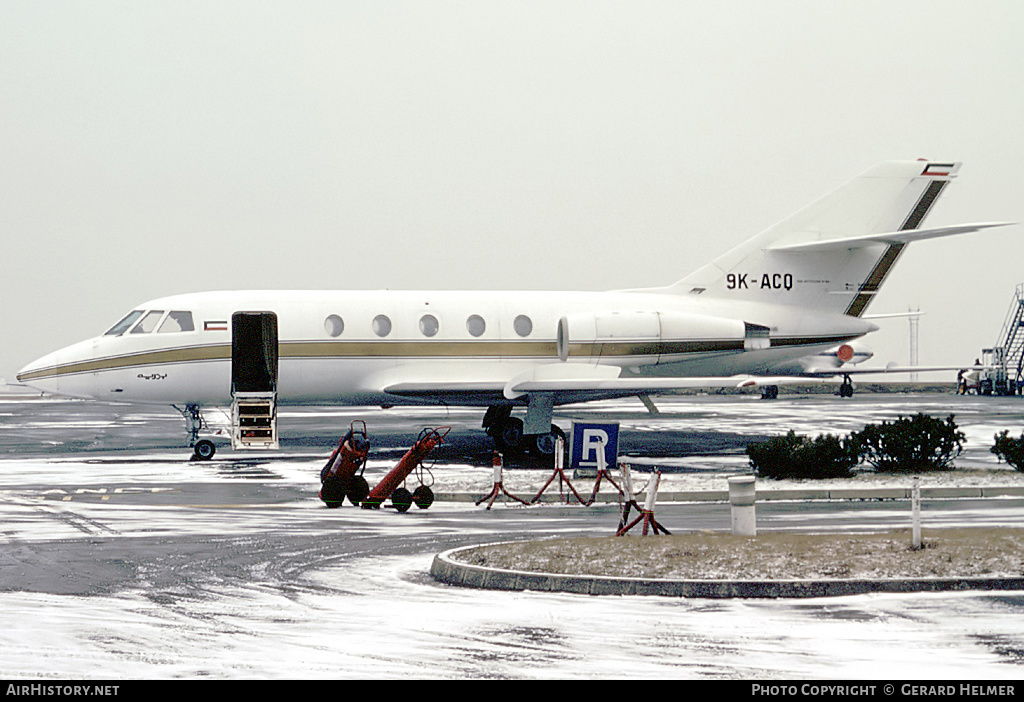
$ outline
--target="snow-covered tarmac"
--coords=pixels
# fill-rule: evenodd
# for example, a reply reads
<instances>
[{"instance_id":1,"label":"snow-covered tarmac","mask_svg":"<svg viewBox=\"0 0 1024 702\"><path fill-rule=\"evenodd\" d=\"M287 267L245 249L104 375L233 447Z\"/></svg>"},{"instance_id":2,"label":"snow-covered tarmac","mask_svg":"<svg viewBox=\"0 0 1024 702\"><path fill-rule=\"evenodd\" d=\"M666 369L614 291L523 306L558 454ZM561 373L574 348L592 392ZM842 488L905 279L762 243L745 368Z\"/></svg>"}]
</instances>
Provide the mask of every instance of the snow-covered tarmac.
<instances>
[{"instance_id":1,"label":"snow-covered tarmac","mask_svg":"<svg viewBox=\"0 0 1024 702\"><path fill-rule=\"evenodd\" d=\"M181 436L178 415L107 406L0 401L0 613L0 678L580 678L635 677L779 679L1020 679L1024 664L1024 592L873 595L798 601L702 600L479 591L439 585L427 574L434 554L452 545L545 535L606 533L617 517L614 508L496 506L488 513L470 503L437 503L427 511L326 510L316 498L317 474L327 454L299 440L279 457L221 456L211 464L188 463L174 446ZM659 401L663 415L651 416L626 403L594 408L616 418L643 446L645 434L675 431L758 433L846 431L900 413L954 414L969 438L960 466L999 469L988 449L995 431L1021 429L1024 400L933 396L840 399L818 396L767 404L744 396ZM691 472L664 476L668 489L721 488L724 473L742 471L746 460L735 454L659 458ZM442 463L433 468L434 490L487 492L491 478L488 466ZM367 416L367 423L418 428L461 419L458 414L408 410ZM285 415L284 426L324 422L337 430L364 412L326 409ZM729 524L727 511L682 506L668 516L684 525L703 518L707 529ZM1005 470L927 479L1021 485L1020 474ZM841 523L885 518L888 506L833 506ZM509 471L505 482L527 496L547 477L540 471ZM807 524L817 509L802 507L767 516L778 526ZM989 500L995 520L1021 519L1016 502ZM935 505L945 522L958 519L955 506ZM382 459L369 469L379 476L391 463ZM136 450L115 451L120 440ZM973 511L962 518L989 520Z\"/></svg>"}]
</instances>

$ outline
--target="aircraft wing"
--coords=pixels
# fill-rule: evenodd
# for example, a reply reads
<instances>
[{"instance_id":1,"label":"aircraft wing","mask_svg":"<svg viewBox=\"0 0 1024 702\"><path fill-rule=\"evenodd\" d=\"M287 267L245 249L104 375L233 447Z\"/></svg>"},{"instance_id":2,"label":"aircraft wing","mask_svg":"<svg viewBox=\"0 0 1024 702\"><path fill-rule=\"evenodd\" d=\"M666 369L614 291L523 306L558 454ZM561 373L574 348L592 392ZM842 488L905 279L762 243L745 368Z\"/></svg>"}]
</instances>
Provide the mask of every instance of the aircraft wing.
<instances>
[{"instance_id":1,"label":"aircraft wing","mask_svg":"<svg viewBox=\"0 0 1024 702\"><path fill-rule=\"evenodd\" d=\"M812 372L803 375L780 375L768 376L742 375L718 377L613 377L600 375L569 377L521 377L506 381L460 381L452 380L396 382L382 389L386 393L405 397L448 401L452 404L470 402L476 404L491 403L518 399L533 394L554 395L556 405L643 395L654 395L682 390L744 388L801 384L827 383L843 376L965 370L980 370L973 366L892 366L894 367L835 369Z\"/></svg>"},{"instance_id":2,"label":"aircraft wing","mask_svg":"<svg viewBox=\"0 0 1024 702\"><path fill-rule=\"evenodd\" d=\"M851 376L858 375L904 373L917 373L943 371L975 371L986 370L986 366L963 365L955 366L945 365L947 366L898 366L867 368L833 369L808 373L812 377L830 377L847 375Z\"/></svg>"},{"instance_id":3,"label":"aircraft wing","mask_svg":"<svg viewBox=\"0 0 1024 702\"><path fill-rule=\"evenodd\" d=\"M554 395L556 405L595 400L663 393L691 389L716 389L788 384L824 382L819 378L790 376L769 378L747 375L716 377L618 377L618 368L613 366L597 367L589 366L575 367L560 364L529 371L506 381L414 380L395 382L384 387L383 392L404 397L447 400L453 403L460 401L489 402L514 400L533 394Z\"/></svg>"},{"instance_id":4,"label":"aircraft wing","mask_svg":"<svg viewBox=\"0 0 1024 702\"><path fill-rule=\"evenodd\" d=\"M714 377L672 377L620 376L621 369L612 365L601 366L567 363L552 363L532 367L510 376L505 373L495 373L493 366L477 377L469 377L474 371L455 371L433 367L405 367L388 374L377 386L383 393L408 398L448 402L452 404L494 404L525 398L530 395L552 395L556 405L642 395L654 395L682 390L757 387L828 382L846 376L980 369L972 366L893 366L876 368L842 367L796 374L762 375L741 375Z\"/></svg>"},{"instance_id":5,"label":"aircraft wing","mask_svg":"<svg viewBox=\"0 0 1024 702\"><path fill-rule=\"evenodd\" d=\"M436 399L454 403L470 401L489 401L502 399L505 383L500 381L471 381L442 380L438 381L412 381L398 382L388 385L383 388L384 393L410 398Z\"/></svg>"},{"instance_id":6,"label":"aircraft wing","mask_svg":"<svg viewBox=\"0 0 1024 702\"><path fill-rule=\"evenodd\" d=\"M640 377L636 378L545 380L530 380L512 384L507 388L518 396L534 393L552 393L558 398L557 404L643 395L653 395L691 389L717 389L824 382L817 378L801 378L792 376L771 378L746 375L721 377L662 378Z\"/></svg>"}]
</instances>

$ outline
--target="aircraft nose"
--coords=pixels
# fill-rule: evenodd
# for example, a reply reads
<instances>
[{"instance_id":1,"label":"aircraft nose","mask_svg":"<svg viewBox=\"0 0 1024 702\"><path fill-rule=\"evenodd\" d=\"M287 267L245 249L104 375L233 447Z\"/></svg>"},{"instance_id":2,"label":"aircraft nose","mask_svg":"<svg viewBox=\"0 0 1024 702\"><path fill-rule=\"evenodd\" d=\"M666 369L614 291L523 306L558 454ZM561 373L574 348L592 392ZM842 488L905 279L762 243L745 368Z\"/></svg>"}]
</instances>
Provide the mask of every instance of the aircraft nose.
<instances>
[{"instance_id":1,"label":"aircraft nose","mask_svg":"<svg viewBox=\"0 0 1024 702\"><path fill-rule=\"evenodd\" d=\"M56 352L41 357L24 366L16 375L18 382L42 392L59 394L59 387L57 369L60 364L60 355Z\"/></svg>"},{"instance_id":2,"label":"aircraft nose","mask_svg":"<svg viewBox=\"0 0 1024 702\"><path fill-rule=\"evenodd\" d=\"M17 373L18 382L46 393L72 397L85 398L94 397L95 391L91 382L90 364L94 357L93 343L87 341L67 347L43 356L27 365Z\"/></svg>"}]
</instances>

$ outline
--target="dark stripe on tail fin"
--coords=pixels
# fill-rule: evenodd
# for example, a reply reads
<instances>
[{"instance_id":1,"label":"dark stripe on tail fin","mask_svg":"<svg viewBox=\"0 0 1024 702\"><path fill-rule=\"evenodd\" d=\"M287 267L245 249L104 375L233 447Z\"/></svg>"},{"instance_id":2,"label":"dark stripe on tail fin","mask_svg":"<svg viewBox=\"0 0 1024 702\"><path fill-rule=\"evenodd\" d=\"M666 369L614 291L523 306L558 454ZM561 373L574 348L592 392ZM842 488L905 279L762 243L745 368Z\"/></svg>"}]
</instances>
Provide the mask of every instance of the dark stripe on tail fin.
<instances>
[{"instance_id":1,"label":"dark stripe on tail fin","mask_svg":"<svg viewBox=\"0 0 1024 702\"><path fill-rule=\"evenodd\" d=\"M905 247L903 242L889 245L858 290L858 293L851 302L845 313L850 316L859 317L865 310L882 284ZM917 229L949 181L944 180L931 182L899 230ZM928 166L925 170L925 174L929 174Z\"/></svg>"},{"instance_id":2,"label":"dark stripe on tail fin","mask_svg":"<svg viewBox=\"0 0 1024 702\"><path fill-rule=\"evenodd\" d=\"M943 180L941 181L934 181L929 184L925 192L914 209L899 230L918 229L921 223L949 181Z\"/></svg>"}]
</instances>

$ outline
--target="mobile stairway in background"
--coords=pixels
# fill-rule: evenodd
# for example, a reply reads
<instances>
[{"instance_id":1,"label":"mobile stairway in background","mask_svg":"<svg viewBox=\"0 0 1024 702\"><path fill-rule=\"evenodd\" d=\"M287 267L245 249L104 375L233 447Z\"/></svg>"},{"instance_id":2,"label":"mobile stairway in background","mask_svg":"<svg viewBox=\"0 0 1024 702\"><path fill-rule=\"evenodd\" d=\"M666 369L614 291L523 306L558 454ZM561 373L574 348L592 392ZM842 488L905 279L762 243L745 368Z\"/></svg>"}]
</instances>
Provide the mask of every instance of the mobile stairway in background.
<instances>
[{"instance_id":1,"label":"mobile stairway in background","mask_svg":"<svg viewBox=\"0 0 1024 702\"><path fill-rule=\"evenodd\" d=\"M1024 393L1024 284L1018 284L996 346L982 350L982 365L990 366L979 374L978 393L985 395L1012 395Z\"/></svg>"}]
</instances>

